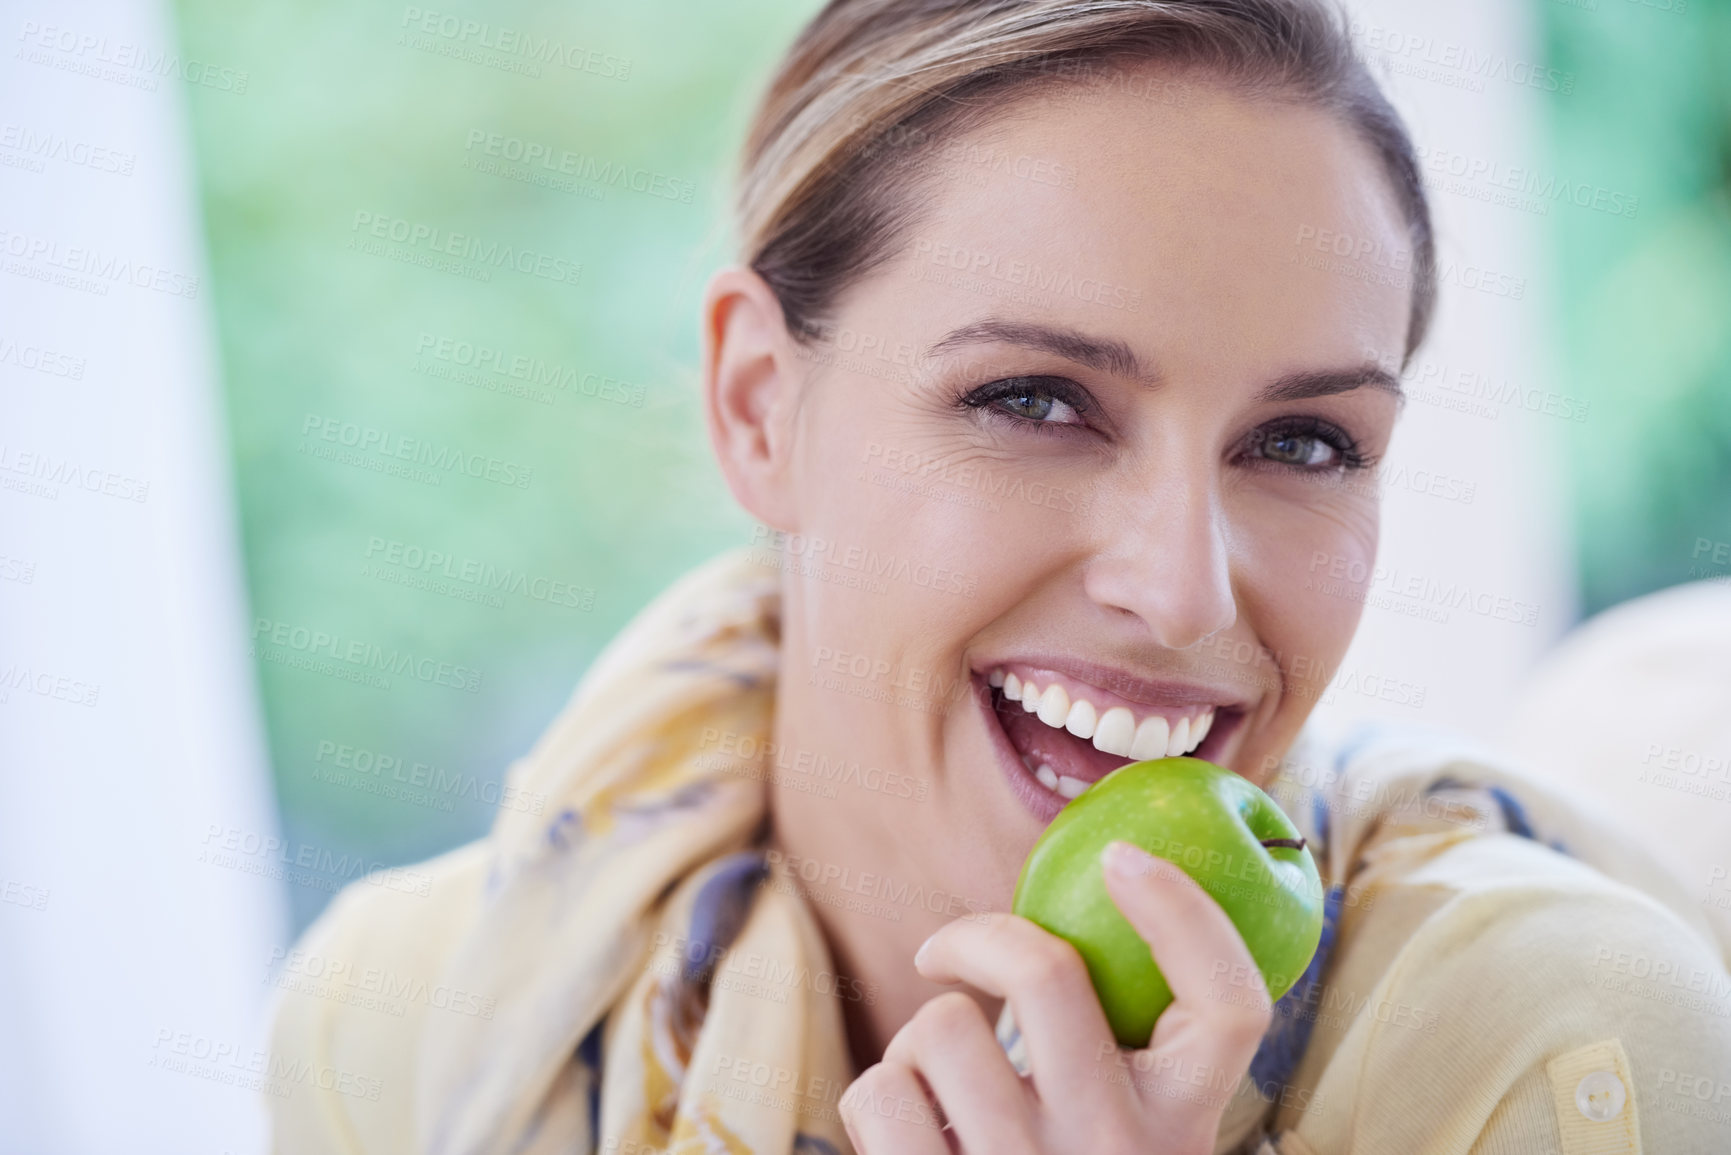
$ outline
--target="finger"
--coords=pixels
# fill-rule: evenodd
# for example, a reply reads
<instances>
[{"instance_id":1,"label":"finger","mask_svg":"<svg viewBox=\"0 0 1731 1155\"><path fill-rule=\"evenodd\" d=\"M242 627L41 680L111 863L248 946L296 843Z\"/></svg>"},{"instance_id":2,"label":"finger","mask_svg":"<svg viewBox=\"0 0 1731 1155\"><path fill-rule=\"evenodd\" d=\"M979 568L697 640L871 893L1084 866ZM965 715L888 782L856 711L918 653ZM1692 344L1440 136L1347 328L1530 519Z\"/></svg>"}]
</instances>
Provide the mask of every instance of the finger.
<instances>
[{"instance_id":1,"label":"finger","mask_svg":"<svg viewBox=\"0 0 1731 1155\"><path fill-rule=\"evenodd\" d=\"M1172 1062L1172 1052L1180 1048L1185 1061L1210 1067L1209 1088L1228 1093L1247 1069L1272 1020L1272 1007L1257 964L1234 924L1217 902L1179 867L1126 843L1114 843L1107 848L1105 877L1108 892L1127 920L1148 943L1155 961L1174 994L1174 1003L1161 1015L1147 1051Z\"/></svg>"},{"instance_id":2,"label":"finger","mask_svg":"<svg viewBox=\"0 0 1731 1155\"><path fill-rule=\"evenodd\" d=\"M1028 1059L1038 1093L1044 1101L1058 1094L1099 1103L1105 1086L1086 1077L1100 1058L1117 1047L1081 956L1069 943L1019 916L998 912L950 923L926 942L914 963L923 976L941 982L963 982L1009 1002L1026 1043Z\"/></svg>"},{"instance_id":3,"label":"finger","mask_svg":"<svg viewBox=\"0 0 1731 1155\"><path fill-rule=\"evenodd\" d=\"M926 1002L892 1040L884 1054L884 1061L903 1063L921 1074L966 1151L1011 1154L1030 1151L1034 1124L1031 1096L1000 1044L977 1001L959 991L942 994Z\"/></svg>"},{"instance_id":4,"label":"finger","mask_svg":"<svg viewBox=\"0 0 1731 1155\"><path fill-rule=\"evenodd\" d=\"M950 1155L950 1149L930 1099L912 1069L904 1063L885 1061L872 1066L851 1084L838 1103L838 1111L857 1155Z\"/></svg>"}]
</instances>

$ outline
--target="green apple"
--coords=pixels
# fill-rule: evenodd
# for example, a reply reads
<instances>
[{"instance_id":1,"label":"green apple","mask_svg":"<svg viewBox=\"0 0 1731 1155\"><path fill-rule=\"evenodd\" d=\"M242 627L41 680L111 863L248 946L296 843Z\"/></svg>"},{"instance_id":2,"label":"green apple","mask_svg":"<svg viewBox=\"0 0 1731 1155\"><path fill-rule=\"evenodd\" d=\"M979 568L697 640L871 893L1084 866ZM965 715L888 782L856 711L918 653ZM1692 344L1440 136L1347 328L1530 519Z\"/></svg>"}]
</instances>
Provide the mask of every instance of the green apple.
<instances>
[{"instance_id":1,"label":"green apple","mask_svg":"<svg viewBox=\"0 0 1731 1155\"><path fill-rule=\"evenodd\" d=\"M1235 925L1259 968L1271 999L1279 999L1303 973L1319 944L1323 920L1323 893L1315 863L1293 823L1272 798L1243 777L1203 760L1181 756L1133 763L1111 772L1069 803L1048 826L1024 862L1013 899L1013 911L1070 942L1082 956L1116 1039L1126 1047L1146 1046L1156 1020L1174 998L1145 941L1122 915L1106 891L1101 851L1113 840L1124 840L1180 867L1215 899Z\"/></svg>"}]
</instances>

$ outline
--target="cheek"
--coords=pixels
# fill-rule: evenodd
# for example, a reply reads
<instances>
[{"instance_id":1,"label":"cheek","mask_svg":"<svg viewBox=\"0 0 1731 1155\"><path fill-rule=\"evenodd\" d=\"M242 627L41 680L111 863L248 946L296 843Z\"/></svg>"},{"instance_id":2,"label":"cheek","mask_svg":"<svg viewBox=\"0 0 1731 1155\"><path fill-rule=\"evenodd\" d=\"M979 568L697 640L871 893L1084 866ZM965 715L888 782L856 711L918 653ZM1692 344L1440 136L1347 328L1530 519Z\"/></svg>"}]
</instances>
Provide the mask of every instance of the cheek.
<instances>
[{"instance_id":1,"label":"cheek","mask_svg":"<svg viewBox=\"0 0 1731 1155\"><path fill-rule=\"evenodd\" d=\"M1373 573L1378 540L1377 501L1371 496L1347 496L1300 510L1288 505L1255 509L1240 519L1238 541L1245 603L1255 617L1252 624L1263 646L1281 660L1295 706L1312 706L1336 670L1355 633Z\"/></svg>"},{"instance_id":2,"label":"cheek","mask_svg":"<svg viewBox=\"0 0 1731 1155\"><path fill-rule=\"evenodd\" d=\"M1067 554L1068 531L1084 507L1078 480L983 446L964 421L899 403L880 382L848 377L829 382L803 411L794 488L801 527L810 542L805 597L814 614L814 628L953 670L970 639L1025 598Z\"/></svg>"}]
</instances>

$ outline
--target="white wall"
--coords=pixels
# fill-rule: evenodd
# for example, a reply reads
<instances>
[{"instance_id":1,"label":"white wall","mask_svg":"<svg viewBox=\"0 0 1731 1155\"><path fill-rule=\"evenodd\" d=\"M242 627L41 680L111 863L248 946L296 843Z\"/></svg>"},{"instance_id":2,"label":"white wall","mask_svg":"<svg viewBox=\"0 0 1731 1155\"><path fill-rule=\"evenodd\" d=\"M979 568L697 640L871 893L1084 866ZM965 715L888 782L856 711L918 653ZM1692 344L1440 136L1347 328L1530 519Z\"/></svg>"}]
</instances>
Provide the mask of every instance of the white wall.
<instances>
[{"instance_id":1,"label":"white wall","mask_svg":"<svg viewBox=\"0 0 1731 1155\"><path fill-rule=\"evenodd\" d=\"M1561 490L1561 460L1552 447L1576 407L1547 360L1548 291L1542 242L1546 219L1529 199L1509 197L1498 185L1514 166L1547 170L1540 146L1542 100L1566 100L1565 79L1541 66L1532 5L1504 0L1463 0L1421 4L1406 0L1352 0L1356 42L1427 155L1427 175L1445 274L1433 334L1408 371L1409 400L1388 460L1381 570L1367 598L1361 630L1318 716L1368 715L1462 730L1481 740L1493 739L1525 673L1578 613L1569 530ZM1583 209L1551 204L1551 213Z\"/></svg>"},{"instance_id":2,"label":"white wall","mask_svg":"<svg viewBox=\"0 0 1731 1155\"><path fill-rule=\"evenodd\" d=\"M210 823L269 835L275 826L244 626L245 612L201 230L187 149L185 60L179 73L162 5L99 0L73 6L32 0L8 6L0 66L0 992L0 1150L40 1153L214 1153L260 1149L264 1137L258 1092L241 1088L259 1041L269 948L287 933L280 882L202 862ZM171 62L167 76L140 62L139 50ZM198 277L195 296L170 291ZM76 287L38 279L72 274Z\"/></svg>"}]
</instances>

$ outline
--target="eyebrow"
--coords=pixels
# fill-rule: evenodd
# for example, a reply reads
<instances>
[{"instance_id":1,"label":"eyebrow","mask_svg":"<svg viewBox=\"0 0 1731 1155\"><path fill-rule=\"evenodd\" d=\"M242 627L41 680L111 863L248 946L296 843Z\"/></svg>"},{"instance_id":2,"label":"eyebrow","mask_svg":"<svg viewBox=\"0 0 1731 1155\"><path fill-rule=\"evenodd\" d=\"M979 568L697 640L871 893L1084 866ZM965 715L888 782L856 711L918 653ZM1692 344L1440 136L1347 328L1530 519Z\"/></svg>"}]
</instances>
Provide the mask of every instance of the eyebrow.
<instances>
[{"instance_id":1,"label":"eyebrow","mask_svg":"<svg viewBox=\"0 0 1731 1155\"><path fill-rule=\"evenodd\" d=\"M1143 364L1128 344L1118 339L1089 335L1073 329L1030 322L989 319L957 328L925 350L930 357L975 344L1004 343L1042 350L1100 371L1153 384L1159 376ZM1406 400L1398 376L1372 363L1345 369L1299 371L1282 376L1261 390L1254 399L1261 403L1301 400L1333 395L1368 386L1388 392L1400 402Z\"/></svg>"},{"instance_id":2,"label":"eyebrow","mask_svg":"<svg viewBox=\"0 0 1731 1155\"><path fill-rule=\"evenodd\" d=\"M1405 396L1398 377L1374 363L1342 370L1300 371L1282 376L1259 392L1255 399L1262 403L1310 399L1338 394L1367 386L1388 392L1398 401L1404 402Z\"/></svg>"},{"instance_id":3,"label":"eyebrow","mask_svg":"<svg viewBox=\"0 0 1731 1155\"><path fill-rule=\"evenodd\" d=\"M989 319L961 327L948 334L926 350L928 356L946 353L968 345L988 343L1005 343L1042 350L1100 371L1131 378L1152 379L1155 375L1143 365L1129 345L1118 339L1092 336L1073 329L1028 322Z\"/></svg>"}]
</instances>

